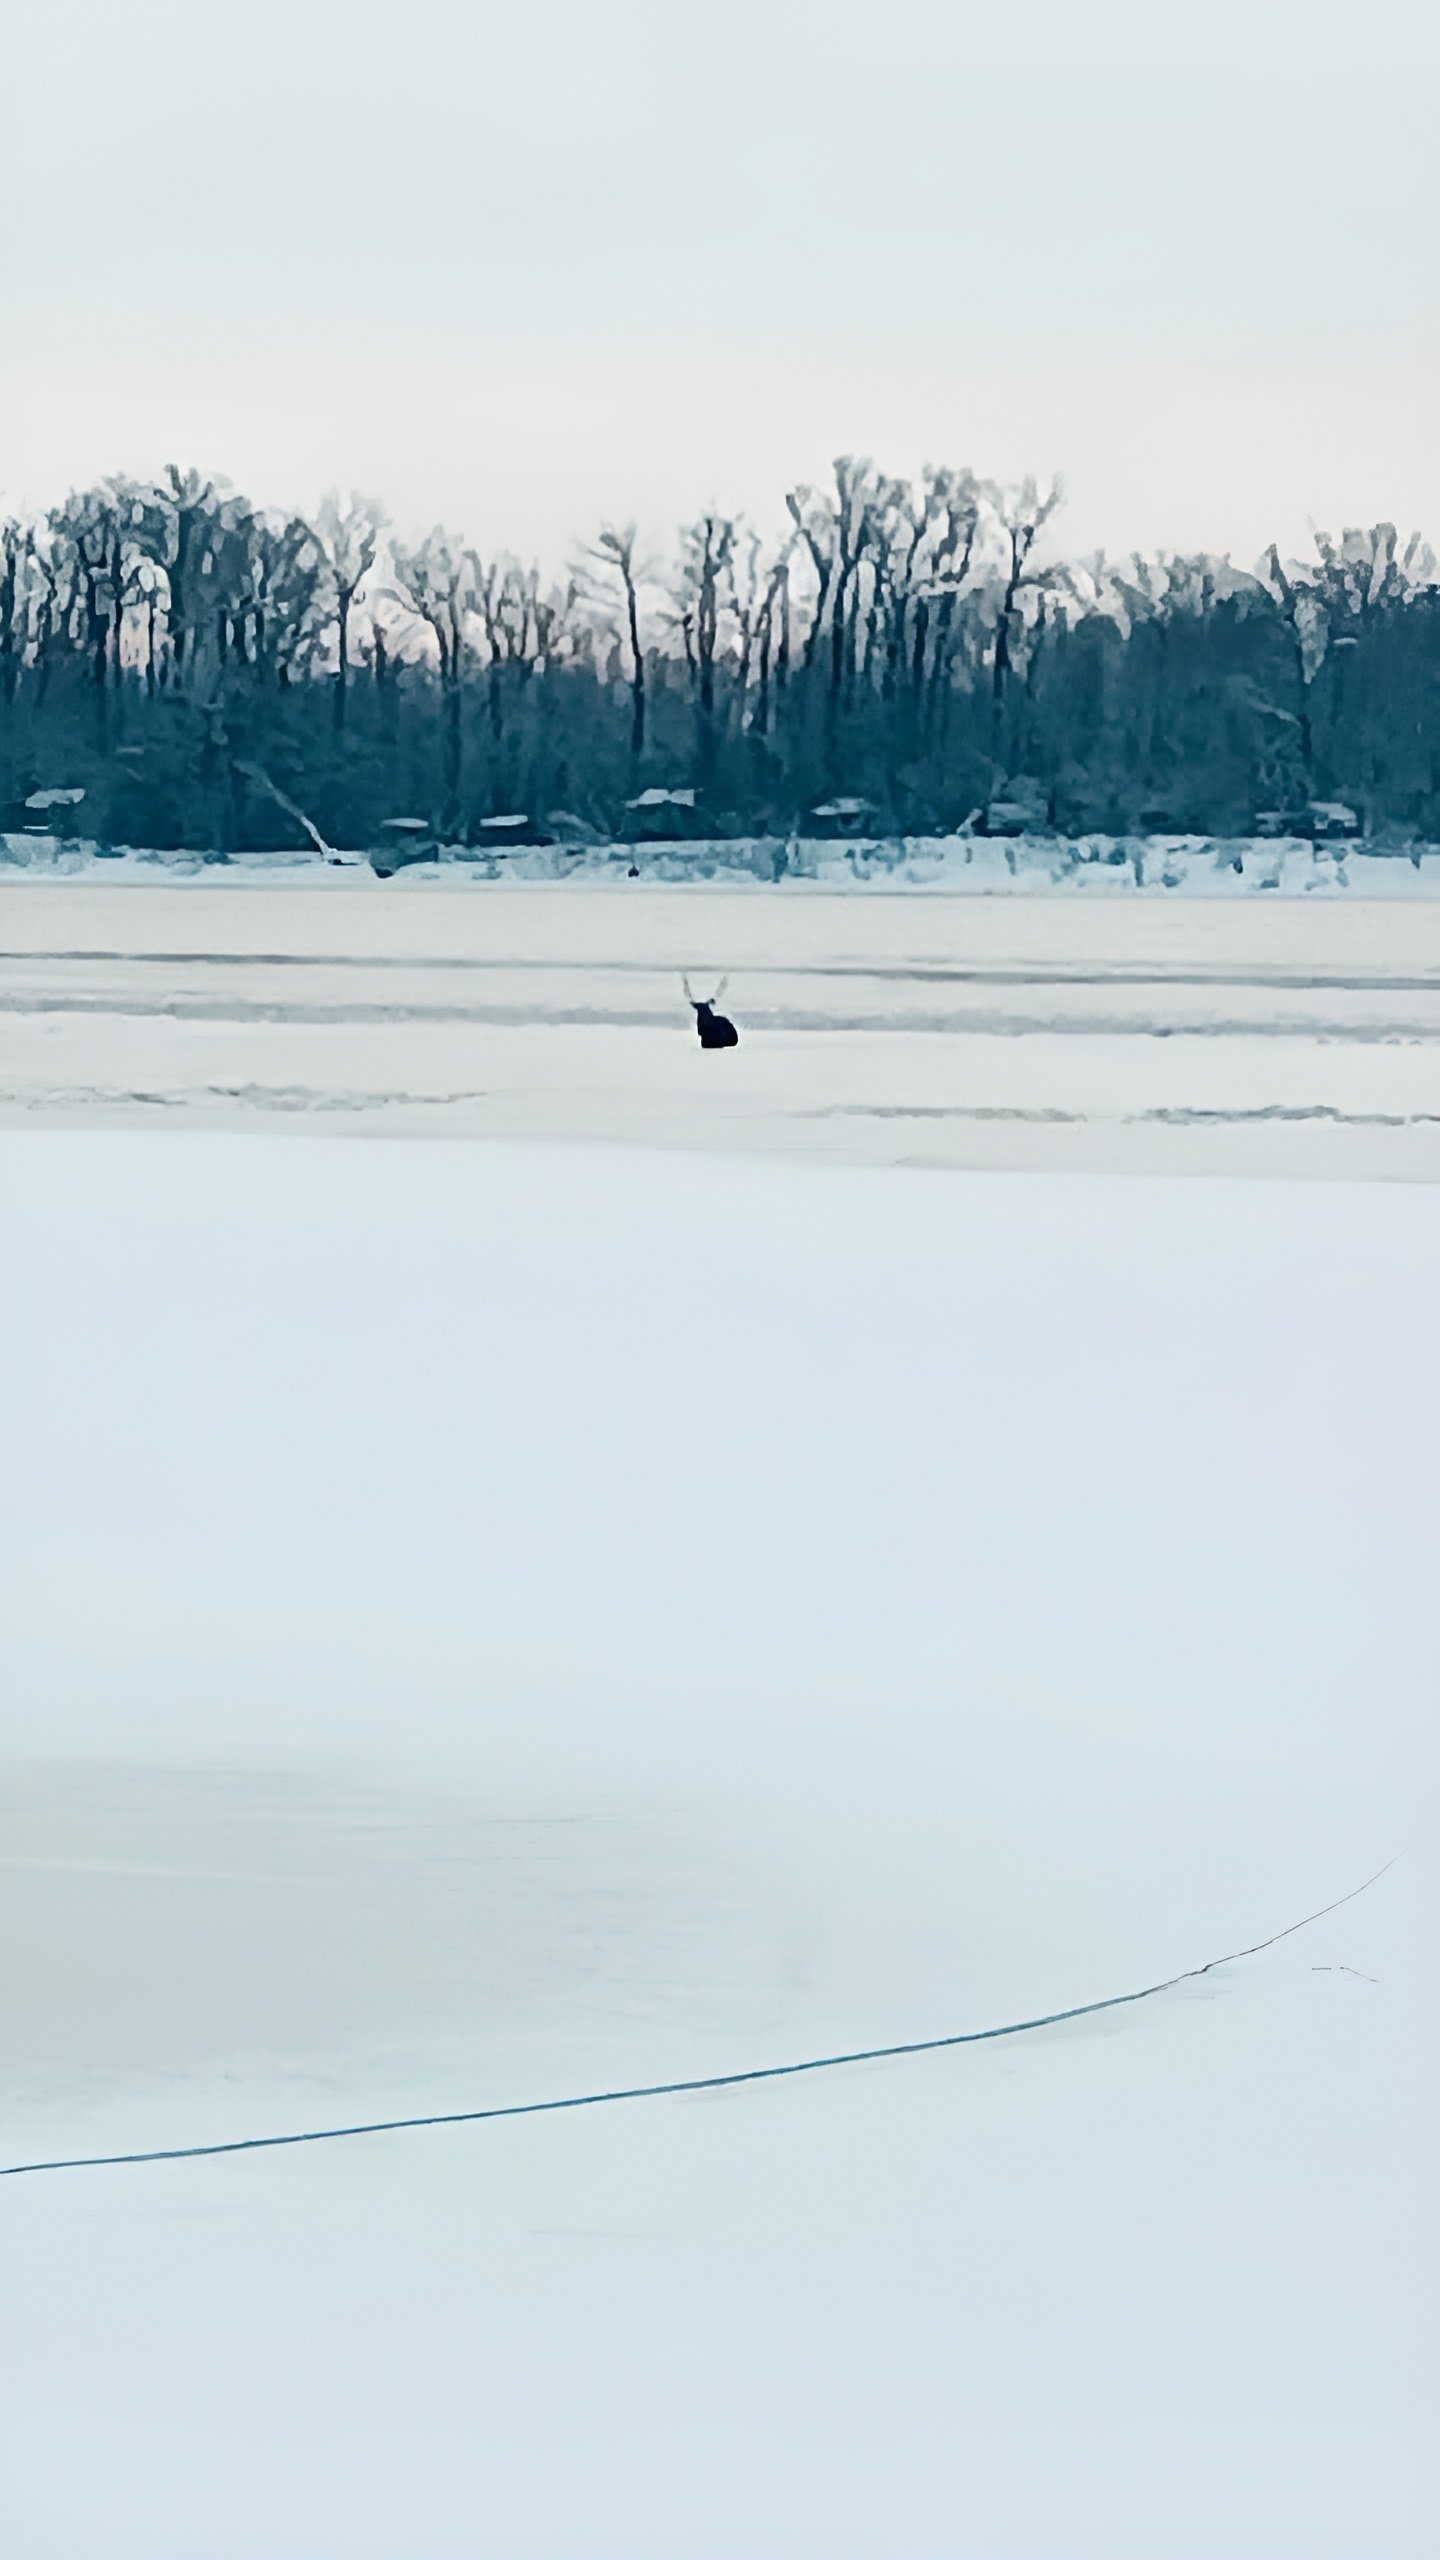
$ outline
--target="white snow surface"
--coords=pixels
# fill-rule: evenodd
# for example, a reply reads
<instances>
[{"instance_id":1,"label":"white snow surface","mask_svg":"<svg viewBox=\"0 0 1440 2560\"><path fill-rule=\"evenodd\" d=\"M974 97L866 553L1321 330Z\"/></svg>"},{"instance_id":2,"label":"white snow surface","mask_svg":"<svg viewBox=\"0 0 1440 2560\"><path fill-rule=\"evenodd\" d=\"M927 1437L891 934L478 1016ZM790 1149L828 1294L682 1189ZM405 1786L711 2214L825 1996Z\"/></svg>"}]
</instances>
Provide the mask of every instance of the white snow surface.
<instances>
[{"instance_id":1,"label":"white snow surface","mask_svg":"<svg viewBox=\"0 0 1440 2560\"><path fill-rule=\"evenodd\" d=\"M116 884L101 865L73 879L14 873L0 897L0 1124L219 1127L618 1144L962 1168L1440 1180L1440 904L1424 899L975 898L693 883L479 884L455 865L442 878L309 868L272 887L215 870L178 883L158 872ZM737 1050L702 1055L684 989L725 992L742 1036Z\"/></svg>"},{"instance_id":2,"label":"white snow surface","mask_svg":"<svg viewBox=\"0 0 1440 2560\"><path fill-rule=\"evenodd\" d=\"M1436 1742L1440 1193L1434 1186L1043 1178L580 1149L33 1130L0 1135L0 1671L7 2018L0 2039L5 2161L524 2099L987 2025L1151 1982L1278 1930L1405 1853L1361 1899L1259 1957L1138 2007L1017 2041L731 2093L274 2153L3 2182L7 2548L37 2560L896 2560L1420 2560L1436 2548Z\"/></svg>"}]
</instances>

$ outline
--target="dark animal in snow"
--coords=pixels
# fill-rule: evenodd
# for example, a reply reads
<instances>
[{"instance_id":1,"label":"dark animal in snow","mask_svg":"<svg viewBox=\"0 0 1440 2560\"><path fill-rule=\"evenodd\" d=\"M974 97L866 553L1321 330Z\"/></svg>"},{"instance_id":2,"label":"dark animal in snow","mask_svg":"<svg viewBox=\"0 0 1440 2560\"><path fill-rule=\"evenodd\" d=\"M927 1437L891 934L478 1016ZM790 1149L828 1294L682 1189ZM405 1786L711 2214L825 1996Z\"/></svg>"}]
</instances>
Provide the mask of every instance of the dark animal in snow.
<instances>
[{"instance_id":1,"label":"dark animal in snow","mask_svg":"<svg viewBox=\"0 0 1440 2560\"><path fill-rule=\"evenodd\" d=\"M725 1016L716 1012L715 1008L727 982L723 977L711 999L697 1000L691 992L689 981L682 979L687 1000L695 1013L697 1033L702 1049L730 1049L738 1045L739 1035L734 1024Z\"/></svg>"}]
</instances>

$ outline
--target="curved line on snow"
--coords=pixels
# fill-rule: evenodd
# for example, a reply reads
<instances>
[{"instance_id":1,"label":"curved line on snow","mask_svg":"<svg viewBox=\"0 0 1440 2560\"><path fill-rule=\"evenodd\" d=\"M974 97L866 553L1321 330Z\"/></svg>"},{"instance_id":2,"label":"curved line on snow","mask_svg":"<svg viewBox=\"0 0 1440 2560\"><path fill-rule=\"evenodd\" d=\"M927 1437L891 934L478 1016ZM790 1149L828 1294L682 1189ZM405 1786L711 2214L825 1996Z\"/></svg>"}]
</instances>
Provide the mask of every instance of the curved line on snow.
<instances>
[{"instance_id":1,"label":"curved line on snow","mask_svg":"<svg viewBox=\"0 0 1440 2560\"><path fill-rule=\"evenodd\" d=\"M1151 1999L1226 1966L1256 1956L1334 1912L1365 1893L1399 1861L1393 1857L1360 1884L1319 1909L1252 1944L1185 1969L1155 1984L998 2026L725 2073L581 2093L563 2097L213 2142L110 2154L21 2162L0 2168L0 2177L212 2157L404 2131L489 2122L745 2086L867 2063L894 2060L1019 2036Z\"/></svg>"}]
</instances>

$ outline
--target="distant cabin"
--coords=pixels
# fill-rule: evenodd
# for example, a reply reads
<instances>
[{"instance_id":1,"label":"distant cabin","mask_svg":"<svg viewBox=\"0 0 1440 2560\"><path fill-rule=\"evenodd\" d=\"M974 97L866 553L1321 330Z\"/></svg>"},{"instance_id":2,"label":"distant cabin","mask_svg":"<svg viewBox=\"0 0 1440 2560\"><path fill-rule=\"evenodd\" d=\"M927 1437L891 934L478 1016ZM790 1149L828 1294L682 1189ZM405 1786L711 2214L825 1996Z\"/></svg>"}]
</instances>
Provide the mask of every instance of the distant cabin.
<instances>
[{"instance_id":1,"label":"distant cabin","mask_svg":"<svg viewBox=\"0 0 1440 2560\"><path fill-rule=\"evenodd\" d=\"M804 833L825 840L859 836L873 832L874 804L867 799L850 795L839 795L814 806L807 813Z\"/></svg>"},{"instance_id":2,"label":"distant cabin","mask_svg":"<svg viewBox=\"0 0 1440 2560\"><path fill-rule=\"evenodd\" d=\"M474 831L473 839L476 849L492 853L502 853L519 846L549 846L556 840L549 826L527 812L506 812L484 817Z\"/></svg>"},{"instance_id":3,"label":"distant cabin","mask_svg":"<svg viewBox=\"0 0 1440 2560\"><path fill-rule=\"evenodd\" d=\"M1259 837L1268 839L1295 838L1316 842L1353 841L1362 833L1359 814L1346 803L1314 801L1299 808L1259 811L1254 818L1254 832Z\"/></svg>"},{"instance_id":4,"label":"distant cabin","mask_svg":"<svg viewBox=\"0 0 1440 2560\"><path fill-rule=\"evenodd\" d=\"M370 866L378 878L390 878L406 867L435 858L438 850L434 829L429 819L405 816L382 821L381 833L384 841L369 853Z\"/></svg>"},{"instance_id":5,"label":"distant cabin","mask_svg":"<svg viewBox=\"0 0 1440 2560\"><path fill-rule=\"evenodd\" d=\"M696 809L697 791L691 786L667 788L653 785L626 802L622 832L623 841L649 843L695 840L703 836L703 823Z\"/></svg>"}]
</instances>

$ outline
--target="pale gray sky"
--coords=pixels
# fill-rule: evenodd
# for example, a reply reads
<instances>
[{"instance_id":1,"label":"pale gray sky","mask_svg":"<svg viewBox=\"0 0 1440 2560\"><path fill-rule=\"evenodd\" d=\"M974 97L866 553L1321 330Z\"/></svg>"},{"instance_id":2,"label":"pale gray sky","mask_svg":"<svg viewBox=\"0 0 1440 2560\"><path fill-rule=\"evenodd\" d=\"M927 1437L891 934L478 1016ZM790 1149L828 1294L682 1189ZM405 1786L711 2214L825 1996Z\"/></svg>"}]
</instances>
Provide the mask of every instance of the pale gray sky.
<instances>
[{"instance_id":1,"label":"pale gray sky","mask_svg":"<svg viewBox=\"0 0 1440 2560\"><path fill-rule=\"evenodd\" d=\"M331 482L375 491L407 529L444 518L475 538L556 559L602 515L637 516L652 539L709 501L773 518L785 485L856 449L897 470L941 459L1005 477L1060 468L1069 483L1066 544L1216 546L1250 557L1270 535L1384 514L1440 532L1440 323L1432 276L1440 223L1440 9L1434 0L654 0L0 0L6 94L0 505L48 502L79 478L194 460L273 502L308 504Z\"/></svg>"}]
</instances>

